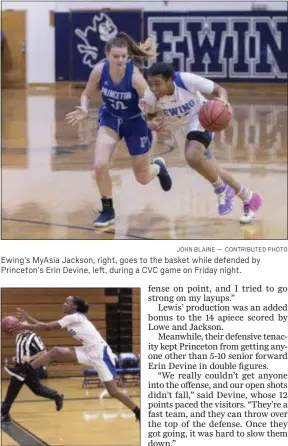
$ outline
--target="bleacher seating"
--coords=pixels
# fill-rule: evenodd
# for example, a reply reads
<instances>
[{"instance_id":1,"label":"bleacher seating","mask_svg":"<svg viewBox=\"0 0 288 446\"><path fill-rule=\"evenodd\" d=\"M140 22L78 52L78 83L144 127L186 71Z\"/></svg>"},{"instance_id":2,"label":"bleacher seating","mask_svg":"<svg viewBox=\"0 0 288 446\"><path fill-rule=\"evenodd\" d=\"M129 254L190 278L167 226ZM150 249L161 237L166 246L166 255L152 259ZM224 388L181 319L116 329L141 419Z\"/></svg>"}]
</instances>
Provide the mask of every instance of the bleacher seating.
<instances>
[{"instance_id":1,"label":"bleacher seating","mask_svg":"<svg viewBox=\"0 0 288 446\"><path fill-rule=\"evenodd\" d=\"M128 385L140 385L140 355L132 353L122 353L115 357L116 361L116 379L120 387L124 387ZM95 369L89 369L84 369L84 377L82 387L87 388L91 385L95 384L100 387L101 386L101 382Z\"/></svg>"}]
</instances>

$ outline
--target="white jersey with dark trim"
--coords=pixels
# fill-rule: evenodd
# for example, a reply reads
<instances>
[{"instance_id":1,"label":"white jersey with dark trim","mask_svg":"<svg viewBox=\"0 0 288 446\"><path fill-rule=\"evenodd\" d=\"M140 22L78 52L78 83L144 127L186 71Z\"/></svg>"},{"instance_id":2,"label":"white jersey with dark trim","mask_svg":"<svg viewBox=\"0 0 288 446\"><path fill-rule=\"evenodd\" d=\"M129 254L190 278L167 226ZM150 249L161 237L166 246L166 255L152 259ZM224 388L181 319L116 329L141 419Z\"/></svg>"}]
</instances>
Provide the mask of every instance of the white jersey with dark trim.
<instances>
[{"instance_id":1,"label":"white jersey with dark trim","mask_svg":"<svg viewBox=\"0 0 288 446\"><path fill-rule=\"evenodd\" d=\"M146 90L143 101L147 106L147 110L149 114L161 112L166 119L169 130L176 130L193 122L195 123L195 130L204 130L201 126L198 120L198 113L201 106L206 99L203 95L212 93L214 89L214 82L192 73L182 72L176 72L174 80L175 91L174 91L173 95L161 97L157 100L151 90Z\"/></svg>"},{"instance_id":2,"label":"white jersey with dark trim","mask_svg":"<svg viewBox=\"0 0 288 446\"><path fill-rule=\"evenodd\" d=\"M98 331L91 321L90 322L84 314L77 312L76 313L64 316L62 319L58 320L58 322L62 328L66 328L70 336L81 342L86 348L95 348L101 353L103 349L107 344Z\"/></svg>"}]
</instances>

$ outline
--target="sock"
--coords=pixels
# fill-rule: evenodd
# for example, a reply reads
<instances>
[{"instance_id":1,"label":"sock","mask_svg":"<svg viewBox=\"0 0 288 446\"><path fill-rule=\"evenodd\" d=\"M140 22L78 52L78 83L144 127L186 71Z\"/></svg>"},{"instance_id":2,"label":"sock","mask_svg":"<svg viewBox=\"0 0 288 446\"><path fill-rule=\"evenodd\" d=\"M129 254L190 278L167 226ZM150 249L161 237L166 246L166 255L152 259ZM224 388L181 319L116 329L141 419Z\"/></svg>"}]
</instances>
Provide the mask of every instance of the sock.
<instances>
[{"instance_id":1,"label":"sock","mask_svg":"<svg viewBox=\"0 0 288 446\"><path fill-rule=\"evenodd\" d=\"M214 184L213 182L212 185L214 188L215 189L217 189L225 185L224 184L224 183L220 177L218 176L217 180Z\"/></svg>"},{"instance_id":2,"label":"sock","mask_svg":"<svg viewBox=\"0 0 288 446\"><path fill-rule=\"evenodd\" d=\"M156 164L152 163L150 166L150 172L151 176L157 176L160 172L160 166Z\"/></svg>"},{"instance_id":3,"label":"sock","mask_svg":"<svg viewBox=\"0 0 288 446\"><path fill-rule=\"evenodd\" d=\"M112 198L108 198L104 196L104 197L101 198L102 205L103 209L112 209L113 207L113 202Z\"/></svg>"},{"instance_id":4,"label":"sock","mask_svg":"<svg viewBox=\"0 0 288 446\"><path fill-rule=\"evenodd\" d=\"M252 192L244 186L241 186L241 188L238 194L236 195L243 201L249 201L252 197Z\"/></svg>"},{"instance_id":5,"label":"sock","mask_svg":"<svg viewBox=\"0 0 288 446\"><path fill-rule=\"evenodd\" d=\"M139 419L140 421L140 409L137 405L133 410L133 412L135 415L138 421Z\"/></svg>"}]
</instances>

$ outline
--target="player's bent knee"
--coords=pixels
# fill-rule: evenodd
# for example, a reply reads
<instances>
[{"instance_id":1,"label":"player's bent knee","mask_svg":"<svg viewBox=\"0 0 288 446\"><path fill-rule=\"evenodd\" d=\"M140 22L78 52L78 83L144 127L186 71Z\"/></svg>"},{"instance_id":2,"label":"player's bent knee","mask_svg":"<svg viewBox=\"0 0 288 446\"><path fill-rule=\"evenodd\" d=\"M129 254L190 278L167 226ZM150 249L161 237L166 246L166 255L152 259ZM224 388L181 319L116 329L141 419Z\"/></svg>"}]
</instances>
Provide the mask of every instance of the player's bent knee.
<instances>
[{"instance_id":1,"label":"player's bent knee","mask_svg":"<svg viewBox=\"0 0 288 446\"><path fill-rule=\"evenodd\" d=\"M107 172L109 168L108 164L104 162L100 161L98 162L96 161L94 165L94 168L95 174L100 175Z\"/></svg>"},{"instance_id":2,"label":"player's bent knee","mask_svg":"<svg viewBox=\"0 0 288 446\"><path fill-rule=\"evenodd\" d=\"M50 355L52 359L56 359L59 353L59 347L52 347L52 349L50 351Z\"/></svg>"},{"instance_id":3,"label":"player's bent knee","mask_svg":"<svg viewBox=\"0 0 288 446\"><path fill-rule=\"evenodd\" d=\"M204 150L200 147L198 147L194 145L193 146L188 145L188 146L185 152L185 156L186 160L192 167L197 166L203 161L204 157Z\"/></svg>"},{"instance_id":4,"label":"player's bent knee","mask_svg":"<svg viewBox=\"0 0 288 446\"><path fill-rule=\"evenodd\" d=\"M146 174L138 173L134 173L135 177L135 178L140 184L145 185L149 183L150 179L148 175Z\"/></svg>"}]
</instances>

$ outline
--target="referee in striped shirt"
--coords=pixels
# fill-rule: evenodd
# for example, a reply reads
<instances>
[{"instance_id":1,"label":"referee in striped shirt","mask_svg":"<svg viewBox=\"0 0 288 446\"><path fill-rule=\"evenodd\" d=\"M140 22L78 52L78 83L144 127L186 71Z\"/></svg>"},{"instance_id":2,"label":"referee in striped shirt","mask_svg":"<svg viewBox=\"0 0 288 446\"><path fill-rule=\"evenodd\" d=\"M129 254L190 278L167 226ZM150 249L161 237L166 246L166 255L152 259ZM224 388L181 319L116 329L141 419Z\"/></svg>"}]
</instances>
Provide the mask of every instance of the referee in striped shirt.
<instances>
[{"instance_id":1,"label":"referee in striped shirt","mask_svg":"<svg viewBox=\"0 0 288 446\"><path fill-rule=\"evenodd\" d=\"M13 359L16 364L14 367L10 367L6 366L5 369L11 377L4 402L2 403L1 412L1 422L7 422L11 421L9 413L11 407L23 385L26 384L35 395L38 395L48 399L54 400L58 411L62 409L63 403L64 395L59 393L55 390L41 384L39 376L39 369L33 369L29 364L29 362L46 352L44 344L41 338L36 334L30 331L20 329L11 333L12 337L16 335L16 355Z\"/></svg>"}]
</instances>

